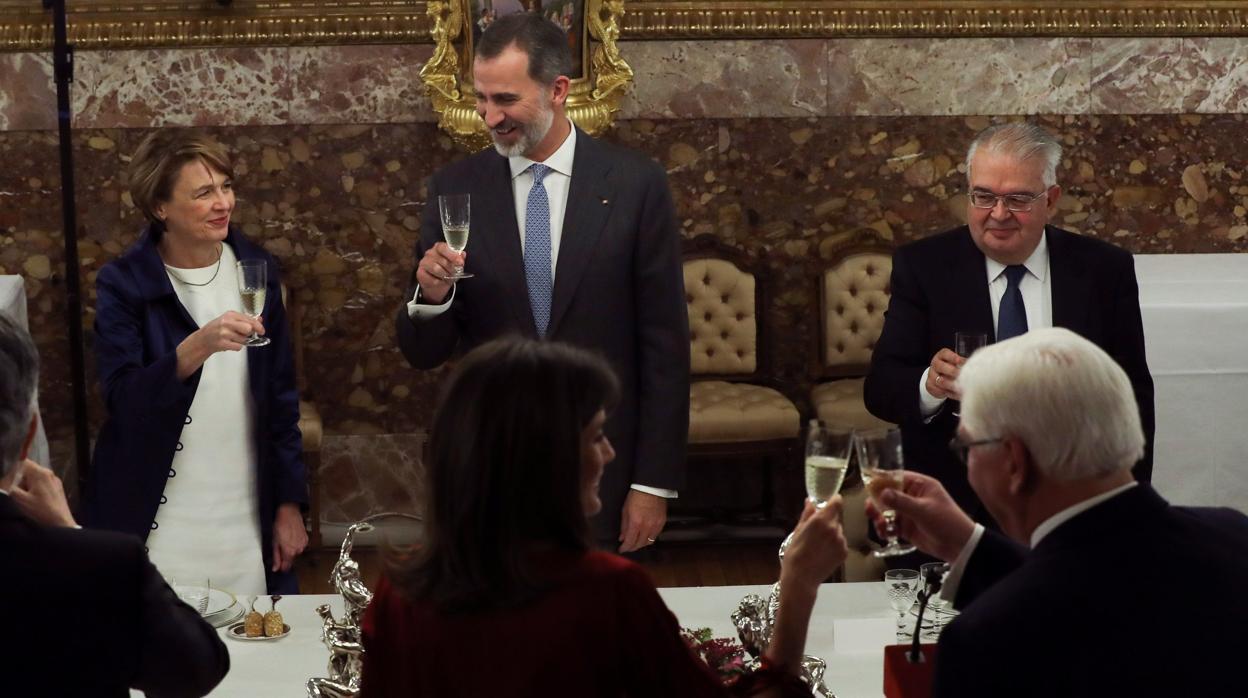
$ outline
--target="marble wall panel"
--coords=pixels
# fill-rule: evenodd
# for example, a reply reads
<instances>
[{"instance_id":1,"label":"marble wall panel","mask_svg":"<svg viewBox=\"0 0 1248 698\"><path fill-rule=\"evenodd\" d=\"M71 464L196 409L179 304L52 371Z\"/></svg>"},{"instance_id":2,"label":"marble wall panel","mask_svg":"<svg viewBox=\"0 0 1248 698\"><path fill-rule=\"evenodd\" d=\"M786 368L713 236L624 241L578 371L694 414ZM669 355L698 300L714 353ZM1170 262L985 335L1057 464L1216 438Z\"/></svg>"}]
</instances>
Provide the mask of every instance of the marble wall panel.
<instances>
[{"instance_id":1,"label":"marble wall panel","mask_svg":"<svg viewBox=\"0 0 1248 698\"><path fill-rule=\"evenodd\" d=\"M622 51L634 70L635 78L621 109L621 118L723 118L769 116L783 117L820 115L826 113L828 84L826 42L819 40L788 40L784 41L735 41L701 42L688 41L630 42Z\"/></svg>"},{"instance_id":2,"label":"marble wall panel","mask_svg":"<svg viewBox=\"0 0 1248 698\"><path fill-rule=\"evenodd\" d=\"M53 79L53 69L50 56L46 54L22 53L0 53L0 131L53 129L57 127L56 89Z\"/></svg>"},{"instance_id":3,"label":"marble wall panel","mask_svg":"<svg viewBox=\"0 0 1248 698\"><path fill-rule=\"evenodd\" d=\"M306 124L379 123L404 123L420 121L436 121L418 71L432 54L432 45L390 46L295 47L290 49L291 104L289 118L292 123Z\"/></svg>"},{"instance_id":4,"label":"marble wall panel","mask_svg":"<svg viewBox=\"0 0 1248 698\"><path fill-rule=\"evenodd\" d=\"M932 41L923 39L841 39L829 41L829 115L929 115L1083 113L1089 108L1090 71L1087 60L1092 40L1077 38L1000 39Z\"/></svg>"},{"instance_id":5,"label":"marble wall panel","mask_svg":"<svg viewBox=\"0 0 1248 698\"><path fill-rule=\"evenodd\" d=\"M264 47L164 50L140 50L84 52L77 57L73 101L76 128L103 127L143 128L165 126L200 126L221 124L252 125L290 123L291 86L288 71L289 49Z\"/></svg>"},{"instance_id":6,"label":"marble wall panel","mask_svg":"<svg viewBox=\"0 0 1248 698\"><path fill-rule=\"evenodd\" d=\"M321 481L324 493L322 519L325 523L332 524L357 521L369 516L386 513L418 515L423 512L424 468L421 457L426 438L423 432L370 436L328 436L323 443Z\"/></svg>"}]
</instances>

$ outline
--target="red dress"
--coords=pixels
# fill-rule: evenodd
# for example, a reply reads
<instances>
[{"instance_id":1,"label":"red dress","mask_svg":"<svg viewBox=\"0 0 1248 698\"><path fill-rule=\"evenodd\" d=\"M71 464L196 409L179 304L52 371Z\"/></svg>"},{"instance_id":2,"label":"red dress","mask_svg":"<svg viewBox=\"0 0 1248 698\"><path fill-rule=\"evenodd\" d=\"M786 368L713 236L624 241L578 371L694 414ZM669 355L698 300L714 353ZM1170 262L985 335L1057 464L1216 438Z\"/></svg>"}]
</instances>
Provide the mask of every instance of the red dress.
<instances>
[{"instance_id":1,"label":"red dress","mask_svg":"<svg viewBox=\"0 0 1248 698\"><path fill-rule=\"evenodd\" d=\"M784 686L795 696L811 694L798 680L772 672L727 690L681 640L677 618L667 609L645 571L633 562L605 552L588 552L559 565L557 586L534 602L517 608L471 614L442 614L430 603L408 603L384 577L363 619L364 663L362 698L430 696L439 698L496 696L663 697L738 696L748 682L756 689L766 682Z\"/></svg>"}]
</instances>

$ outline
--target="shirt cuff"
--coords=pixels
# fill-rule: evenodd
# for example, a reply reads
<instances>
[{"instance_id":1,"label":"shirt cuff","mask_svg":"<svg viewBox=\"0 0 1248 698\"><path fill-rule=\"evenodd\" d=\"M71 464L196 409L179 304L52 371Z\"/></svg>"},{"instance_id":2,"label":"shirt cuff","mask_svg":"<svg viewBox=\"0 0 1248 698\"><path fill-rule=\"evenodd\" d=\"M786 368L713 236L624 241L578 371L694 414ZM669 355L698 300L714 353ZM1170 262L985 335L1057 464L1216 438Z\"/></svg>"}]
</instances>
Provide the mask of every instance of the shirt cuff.
<instances>
[{"instance_id":1,"label":"shirt cuff","mask_svg":"<svg viewBox=\"0 0 1248 698\"><path fill-rule=\"evenodd\" d=\"M920 378L919 387L920 412L923 417L925 422L930 421L936 414L945 402L945 398L941 398L931 395L926 389L926 383L930 368L925 369Z\"/></svg>"},{"instance_id":2,"label":"shirt cuff","mask_svg":"<svg viewBox=\"0 0 1248 698\"><path fill-rule=\"evenodd\" d=\"M952 606L962 577L966 566L985 530L983 525L977 523L970 537L951 566L945 578L940 595L942 599L946 601Z\"/></svg>"},{"instance_id":3,"label":"shirt cuff","mask_svg":"<svg viewBox=\"0 0 1248 698\"><path fill-rule=\"evenodd\" d=\"M412 300L407 303L407 307L409 318L414 321L427 320L436 317L449 309L453 300L455 293L455 285L452 285L451 292L445 301L441 304L434 305L421 302L421 290L418 285Z\"/></svg>"},{"instance_id":4,"label":"shirt cuff","mask_svg":"<svg viewBox=\"0 0 1248 698\"><path fill-rule=\"evenodd\" d=\"M678 492L674 490L647 486L633 483L635 484L631 484L631 489L668 499L678 498Z\"/></svg>"}]
</instances>

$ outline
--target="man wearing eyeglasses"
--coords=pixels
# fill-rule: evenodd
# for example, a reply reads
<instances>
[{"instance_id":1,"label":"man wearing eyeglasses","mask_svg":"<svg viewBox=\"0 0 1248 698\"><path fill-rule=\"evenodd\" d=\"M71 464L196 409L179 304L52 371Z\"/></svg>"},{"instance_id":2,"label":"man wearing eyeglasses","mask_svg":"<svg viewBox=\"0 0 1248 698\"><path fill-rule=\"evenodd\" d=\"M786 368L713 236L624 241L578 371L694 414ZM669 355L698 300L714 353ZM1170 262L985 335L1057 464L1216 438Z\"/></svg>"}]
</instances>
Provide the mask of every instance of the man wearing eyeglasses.
<instances>
[{"instance_id":1,"label":"man wearing eyeglasses","mask_svg":"<svg viewBox=\"0 0 1248 698\"><path fill-rule=\"evenodd\" d=\"M962 420L951 446L965 462L971 484L1000 526L1000 532L985 529L955 505L938 482L919 473L905 472L903 488L882 493L882 505L895 511L899 532L923 551L953 563L942 593L961 613L941 632L935 666L934 698L1065 698L1222 696L1245 695L1241 668L1248 611L1241 595L1248 586L1248 517L1234 509L1172 506L1146 483L1137 483L1130 470L1143 453L1145 440L1131 382L1119 363L1089 341L1065 329L1047 327L978 351L964 366ZM868 505L868 515L879 521L879 511Z\"/></svg>"},{"instance_id":2,"label":"man wearing eyeglasses","mask_svg":"<svg viewBox=\"0 0 1248 698\"><path fill-rule=\"evenodd\" d=\"M1099 345L1122 366L1131 380L1146 436L1146 450L1132 472L1141 482L1150 480L1154 423L1153 386L1146 362L1137 284L1131 254L1115 246L1049 225L1062 193L1056 175L1063 148L1046 130L1025 121L992 126L979 134L969 147L966 160L968 187L967 225L902 246L894 252L890 304L864 389L866 406L874 415L901 426L907 467L940 479L961 507L975 514L984 513L961 464L946 447L957 426L956 402L962 396L957 380L965 358L952 350L955 332L981 332L998 341L1042 327L1066 327Z\"/></svg>"}]
</instances>

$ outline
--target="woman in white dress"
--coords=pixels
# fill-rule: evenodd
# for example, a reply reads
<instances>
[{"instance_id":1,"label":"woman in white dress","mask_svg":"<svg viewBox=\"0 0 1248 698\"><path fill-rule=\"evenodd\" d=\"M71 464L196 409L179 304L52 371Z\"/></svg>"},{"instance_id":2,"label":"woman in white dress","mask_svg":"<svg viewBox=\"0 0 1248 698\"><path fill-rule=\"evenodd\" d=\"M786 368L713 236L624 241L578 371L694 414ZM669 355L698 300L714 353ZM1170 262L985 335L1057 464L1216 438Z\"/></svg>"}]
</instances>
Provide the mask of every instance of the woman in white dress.
<instances>
[{"instance_id":1,"label":"woman in white dress","mask_svg":"<svg viewBox=\"0 0 1248 698\"><path fill-rule=\"evenodd\" d=\"M198 133L167 128L152 134L141 143L129 166L130 196L150 222L137 244L101 269L96 282L95 350L99 376L109 415L97 439L86 495L88 525L132 533L145 539L151 559L166 577L185 583L203 583L242 594L291 593L298 589L291 563L308 542L302 514L308 502L291 347L275 259L229 225L235 202L232 161L223 147ZM258 319L244 313L236 261L264 259L269 273L264 307ZM271 339L267 346L247 347L243 342L253 331Z\"/></svg>"}]
</instances>

